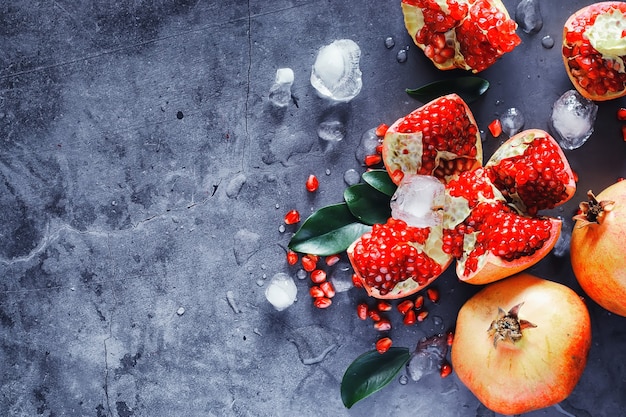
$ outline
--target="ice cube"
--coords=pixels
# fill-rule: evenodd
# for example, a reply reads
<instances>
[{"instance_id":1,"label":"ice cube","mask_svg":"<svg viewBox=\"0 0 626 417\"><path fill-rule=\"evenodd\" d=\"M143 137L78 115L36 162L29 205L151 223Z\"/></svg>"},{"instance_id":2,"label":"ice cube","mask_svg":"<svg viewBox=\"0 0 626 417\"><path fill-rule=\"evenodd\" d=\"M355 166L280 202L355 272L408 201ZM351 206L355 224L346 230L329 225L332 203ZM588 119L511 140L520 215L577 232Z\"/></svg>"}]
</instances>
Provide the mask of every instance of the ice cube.
<instances>
[{"instance_id":1,"label":"ice cube","mask_svg":"<svg viewBox=\"0 0 626 417\"><path fill-rule=\"evenodd\" d=\"M346 262L338 262L334 267L330 275L330 279L337 293L345 292L349 290L354 287L352 279L353 270L350 264Z\"/></svg>"},{"instance_id":2,"label":"ice cube","mask_svg":"<svg viewBox=\"0 0 626 417\"><path fill-rule=\"evenodd\" d=\"M361 52L360 47L353 41L349 39L340 39L320 48L311 72L311 83L321 97L338 102L348 102L358 95L362 87L362 74L359 67Z\"/></svg>"},{"instance_id":3,"label":"ice cube","mask_svg":"<svg viewBox=\"0 0 626 417\"><path fill-rule=\"evenodd\" d=\"M358 145L355 150L355 156L358 162L364 165L365 157L369 155L375 154L377 148L381 143L380 138L376 134L376 128L371 128L366 131L362 134L361 139Z\"/></svg>"},{"instance_id":4,"label":"ice cube","mask_svg":"<svg viewBox=\"0 0 626 417\"><path fill-rule=\"evenodd\" d=\"M524 116L519 109L513 107L506 110L500 118L501 125L502 131L510 137L521 131L525 123L525 119Z\"/></svg>"},{"instance_id":5,"label":"ice cube","mask_svg":"<svg viewBox=\"0 0 626 417\"><path fill-rule=\"evenodd\" d=\"M277 107L286 107L291 100L291 90L294 80L294 74L292 68L280 68L276 71L275 81L270 89L269 96L270 102Z\"/></svg>"},{"instance_id":6,"label":"ice cube","mask_svg":"<svg viewBox=\"0 0 626 417\"><path fill-rule=\"evenodd\" d=\"M441 334L437 334L430 337L421 339L406 365L407 375L414 381L418 381L425 376L439 371L442 364L446 359L448 348L446 335Z\"/></svg>"},{"instance_id":7,"label":"ice cube","mask_svg":"<svg viewBox=\"0 0 626 417\"><path fill-rule=\"evenodd\" d=\"M576 149L583 145L591 135L593 133L598 107L594 102L585 98L575 90L569 90L563 94L560 98L555 101L550 121L552 132L560 145L565 149L571 150Z\"/></svg>"},{"instance_id":8,"label":"ice cube","mask_svg":"<svg viewBox=\"0 0 626 417\"><path fill-rule=\"evenodd\" d=\"M390 202L392 217L405 221L409 226L420 227L431 227L441 224L442 220L442 216L441 209L445 202L445 189L443 183L434 177L425 175L411 175L407 174L403 178L396 191L392 197Z\"/></svg>"},{"instance_id":9,"label":"ice cube","mask_svg":"<svg viewBox=\"0 0 626 417\"><path fill-rule=\"evenodd\" d=\"M569 252L572 228L573 226L568 220L561 216L557 216L562 220L561 232L557 241L553 249L553 255L557 257L562 257L566 256Z\"/></svg>"},{"instance_id":10,"label":"ice cube","mask_svg":"<svg viewBox=\"0 0 626 417\"><path fill-rule=\"evenodd\" d=\"M346 131L344 124L340 120L331 120L322 121L318 126L317 132L319 138L328 142L337 142L341 141L345 137Z\"/></svg>"},{"instance_id":11,"label":"ice cube","mask_svg":"<svg viewBox=\"0 0 626 417\"><path fill-rule=\"evenodd\" d=\"M354 169L349 169L344 172L344 182L349 186L351 186L359 183L360 181L360 174Z\"/></svg>"},{"instance_id":12,"label":"ice cube","mask_svg":"<svg viewBox=\"0 0 626 417\"><path fill-rule=\"evenodd\" d=\"M515 19L521 29L525 32L530 34L539 32L543 26L543 22L541 14L538 0L521 0L516 9Z\"/></svg>"},{"instance_id":13,"label":"ice cube","mask_svg":"<svg viewBox=\"0 0 626 417\"><path fill-rule=\"evenodd\" d=\"M297 288L292 277L285 273L280 272L274 275L271 279L268 286L266 287L265 294L267 300L273 305L276 310L281 311L289 307L295 302L297 293Z\"/></svg>"}]
</instances>

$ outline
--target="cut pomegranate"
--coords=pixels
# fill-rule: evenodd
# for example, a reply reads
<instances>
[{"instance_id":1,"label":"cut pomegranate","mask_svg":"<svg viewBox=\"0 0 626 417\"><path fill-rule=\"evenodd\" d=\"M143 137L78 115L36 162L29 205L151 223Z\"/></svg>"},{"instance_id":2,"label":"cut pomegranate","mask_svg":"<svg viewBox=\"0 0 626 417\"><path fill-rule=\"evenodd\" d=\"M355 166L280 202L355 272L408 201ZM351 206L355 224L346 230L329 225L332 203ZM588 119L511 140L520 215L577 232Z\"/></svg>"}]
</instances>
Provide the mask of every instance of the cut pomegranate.
<instances>
[{"instance_id":1,"label":"cut pomegranate","mask_svg":"<svg viewBox=\"0 0 626 417\"><path fill-rule=\"evenodd\" d=\"M626 3L619 1L609 1L589 5L575 12L564 24L562 54L567 73L575 88L586 98L597 101L611 100L626 95L626 74L624 63L626 56L626 37L624 31L626 23Z\"/></svg>"},{"instance_id":2,"label":"cut pomegranate","mask_svg":"<svg viewBox=\"0 0 626 417\"><path fill-rule=\"evenodd\" d=\"M457 68L479 72L494 64L502 55L513 50L521 41L515 32L518 25L509 16L506 8L500 0L401 0L405 26L415 43L435 65L438 69L447 70Z\"/></svg>"},{"instance_id":3,"label":"cut pomegranate","mask_svg":"<svg viewBox=\"0 0 626 417\"><path fill-rule=\"evenodd\" d=\"M446 181L459 173L482 165L482 144L479 130L472 113L466 103L456 93L437 98L398 120L390 126L384 138L382 154L385 166L392 180L398 185L406 174L431 175Z\"/></svg>"}]
</instances>

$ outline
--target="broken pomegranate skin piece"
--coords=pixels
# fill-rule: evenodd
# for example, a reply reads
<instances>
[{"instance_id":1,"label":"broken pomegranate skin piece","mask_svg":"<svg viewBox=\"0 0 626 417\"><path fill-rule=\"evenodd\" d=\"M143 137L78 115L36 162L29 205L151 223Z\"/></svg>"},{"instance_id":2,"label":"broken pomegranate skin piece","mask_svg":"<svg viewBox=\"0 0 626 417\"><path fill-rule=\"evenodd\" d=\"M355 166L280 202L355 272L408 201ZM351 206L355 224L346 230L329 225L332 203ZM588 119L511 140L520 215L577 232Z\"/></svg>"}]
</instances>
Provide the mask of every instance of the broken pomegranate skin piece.
<instances>
[{"instance_id":1,"label":"broken pomegranate skin piece","mask_svg":"<svg viewBox=\"0 0 626 417\"><path fill-rule=\"evenodd\" d=\"M579 93L590 100L599 101L611 100L626 95L626 73L624 69L624 60L626 56L626 44L623 31L617 28L623 27L626 21L626 3L619 1L596 2L579 10L570 16L564 25L563 33L562 56L566 71L573 85ZM601 33L599 37L594 33Z\"/></svg>"}]
</instances>

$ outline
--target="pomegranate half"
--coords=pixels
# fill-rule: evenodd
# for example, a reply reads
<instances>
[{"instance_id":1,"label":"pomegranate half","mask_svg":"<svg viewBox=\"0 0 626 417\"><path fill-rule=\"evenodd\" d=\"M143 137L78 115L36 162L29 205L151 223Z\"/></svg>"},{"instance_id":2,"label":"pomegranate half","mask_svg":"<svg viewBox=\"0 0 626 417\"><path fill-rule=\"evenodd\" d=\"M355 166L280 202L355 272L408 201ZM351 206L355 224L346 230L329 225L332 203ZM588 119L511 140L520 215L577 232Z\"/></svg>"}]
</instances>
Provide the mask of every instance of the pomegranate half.
<instances>
[{"instance_id":1,"label":"pomegranate half","mask_svg":"<svg viewBox=\"0 0 626 417\"><path fill-rule=\"evenodd\" d=\"M589 297L609 311L622 316L626 316L626 268L624 262L624 244L626 240L626 181L619 181L604 190L596 196L589 190L589 202L581 203L579 214L574 217L577 221L573 229L570 244L571 262L574 273L582 288Z\"/></svg>"},{"instance_id":2,"label":"pomegranate half","mask_svg":"<svg viewBox=\"0 0 626 417\"><path fill-rule=\"evenodd\" d=\"M517 23L510 18L506 8L500 0L402 0L401 4L406 28L416 44L434 64L438 68L444 70L459 68L477 73L494 64L502 55L513 50L521 41L516 33Z\"/></svg>"},{"instance_id":3,"label":"pomegranate half","mask_svg":"<svg viewBox=\"0 0 626 417\"><path fill-rule=\"evenodd\" d=\"M591 343L591 327L589 313L582 299L566 285L538 278L525 272L501 281L488 285L464 304L458 314L451 354L452 366L462 383L489 409L504 415L516 415L551 406L567 398L576 386L585 368Z\"/></svg>"},{"instance_id":4,"label":"pomegranate half","mask_svg":"<svg viewBox=\"0 0 626 417\"><path fill-rule=\"evenodd\" d=\"M626 56L626 3L619 1L609 1L592 4L579 10L569 17L564 26L563 37L562 54L566 71L572 83L579 93L590 100L601 101L610 100L626 95L626 69L624 63Z\"/></svg>"}]
</instances>

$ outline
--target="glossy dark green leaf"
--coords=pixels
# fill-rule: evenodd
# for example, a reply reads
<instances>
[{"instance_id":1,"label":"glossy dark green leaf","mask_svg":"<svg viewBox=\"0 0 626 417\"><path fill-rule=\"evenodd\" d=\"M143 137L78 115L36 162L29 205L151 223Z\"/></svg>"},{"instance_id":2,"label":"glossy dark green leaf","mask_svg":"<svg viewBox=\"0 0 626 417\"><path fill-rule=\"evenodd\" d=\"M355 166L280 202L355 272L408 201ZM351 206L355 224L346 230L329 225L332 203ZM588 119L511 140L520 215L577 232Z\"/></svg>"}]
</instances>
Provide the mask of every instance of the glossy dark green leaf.
<instances>
[{"instance_id":1,"label":"glossy dark green leaf","mask_svg":"<svg viewBox=\"0 0 626 417\"><path fill-rule=\"evenodd\" d=\"M344 406L349 408L357 402L380 390L395 378L398 373L406 364L410 357L409 348L392 348L383 354L379 353L375 350L367 352L360 356L351 363L345 372L341 384L341 395Z\"/></svg>"},{"instance_id":2,"label":"glossy dark green leaf","mask_svg":"<svg viewBox=\"0 0 626 417\"><path fill-rule=\"evenodd\" d=\"M443 95L454 93L458 94L466 103L470 103L476 100L488 90L489 82L482 78L474 76L466 76L457 78L437 81L425 85L415 89L406 89L406 93L424 103L428 102Z\"/></svg>"},{"instance_id":3,"label":"glossy dark green leaf","mask_svg":"<svg viewBox=\"0 0 626 417\"><path fill-rule=\"evenodd\" d=\"M377 223L385 223L391 215L390 202L390 197L365 183L361 183L349 187L344 190L344 199L347 204L350 211L360 222L370 225Z\"/></svg>"},{"instance_id":4,"label":"glossy dark green leaf","mask_svg":"<svg viewBox=\"0 0 626 417\"><path fill-rule=\"evenodd\" d=\"M389 176L386 170L371 170L363 173L362 177L365 182L377 190L391 197L396 192L397 186L393 182Z\"/></svg>"},{"instance_id":5,"label":"glossy dark green leaf","mask_svg":"<svg viewBox=\"0 0 626 417\"><path fill-rule=\"evenodd\" d=\"M302 253L314 254L324 256L340 253L346 250L350 244L370 229L370 227L358 221L348 208L347 203L341 203L321 208L308 217L291 239L288 245L290 249Z\"/></svg>"}]
</instances>

